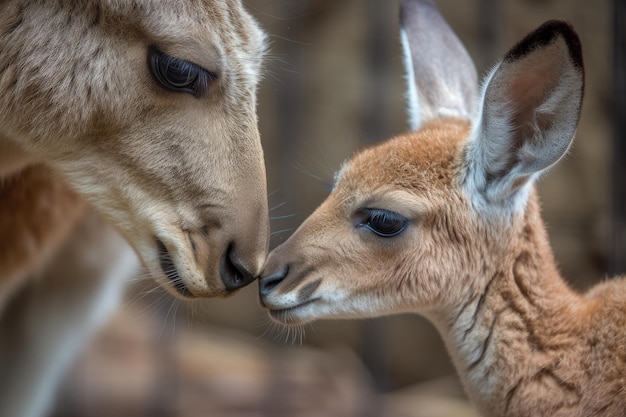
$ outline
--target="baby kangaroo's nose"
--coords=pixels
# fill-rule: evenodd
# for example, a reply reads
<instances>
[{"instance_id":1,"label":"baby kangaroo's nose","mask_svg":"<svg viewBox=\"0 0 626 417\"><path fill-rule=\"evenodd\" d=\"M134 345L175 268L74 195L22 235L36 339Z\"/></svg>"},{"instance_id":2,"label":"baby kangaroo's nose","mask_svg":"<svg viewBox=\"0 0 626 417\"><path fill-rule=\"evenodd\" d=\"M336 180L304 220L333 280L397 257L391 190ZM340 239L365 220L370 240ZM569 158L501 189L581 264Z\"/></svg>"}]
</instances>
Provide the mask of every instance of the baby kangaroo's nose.
<instances>
[{"instance_id":1,"label":"baby kangaroo's nose","mask_svg":"<svg viewBox=\"0 0 626 417\"><path fill-rule=\"evenodd\" d=\"M259 283L259 292L261 296L265 296L269 294L276 286L282 282L287 275L289 270L289 266L285 266L278 271L270 275L265 276L260 278Z\"/></svg>"}]
</instances>

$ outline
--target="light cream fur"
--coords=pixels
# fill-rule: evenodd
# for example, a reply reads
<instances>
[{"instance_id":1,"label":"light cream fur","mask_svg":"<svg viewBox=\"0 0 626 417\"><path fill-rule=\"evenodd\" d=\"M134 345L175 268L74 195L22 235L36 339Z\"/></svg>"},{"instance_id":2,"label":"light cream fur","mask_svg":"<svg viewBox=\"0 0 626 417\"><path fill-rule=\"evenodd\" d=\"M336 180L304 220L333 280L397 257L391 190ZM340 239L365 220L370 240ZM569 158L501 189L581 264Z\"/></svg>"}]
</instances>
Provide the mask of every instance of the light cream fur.
<instances>
[{"instance_id":1,"label":"light cream fur","mask_svg":"<svg viewBox=\"0 0 626 417\"><path fill-rule=\"evenodd\" d=\"M437 117L432 108L412 119L422 121L418 129L361 152L345 164L328 199L284 243L271 252L260 286L261 301L275 321L296 326L316 319L367 317L411 311L426 316L439 330L470 398L485 416L626 416L626 283L622 277L607 281L582 294L570 289L558 272L540 214L540 205L532 182L565 154L573 138L582 99L583 76L580 42L568 23L547 22L513 48L487 78L480 98L480 113L469 119ZM387 210L405 218L405 228L393 237L383 237L373 232L369 209ZM436 37L450 28L405 13L402 23L410 32ZM407 38L414 59L423 60L414 66L416 79L420 77L419 67L428 64L429 55L420 53L421 43ZM403 0L400 8L420 14L421 8L434 6L426 0ZM448 85L442 68L440 81ZM467 77L473 77L473 68L468 68Z\"/></svg>"},{"instance_id":2,"label":"light cream fur","mask_svg":"<svg viewBox=\"0 0 626 417\"><path fill-rule=\"evenodd\" d=\"M256 117L256 90L264 47L264 35L237 0L172 2L152 0L138 1L87 1L78 6L72 1L31 2L15 0L0 4L0 114L1 172L4 177L19 174L20 169L34 162L45 163L119 230L133 246L149 273L171 290L172 286L159 266L158 239L166 246L181 280L193 296L211 296L227 294L218 272L222 257L231 247L233 259L255 276L264 265L268 242L268 223L264 164ZM149 73L147 53L151 45L172 56L190 61L218 75L202 97L163 89ZM193 251L192 241L200 242L204 251Z\"/></svg>"},{"instance_id":3,"label":"light cream fur","mask_svg":"<svg viewBox=\"0 0 626 417\"><path fill-rule=\"evenodd\" d=\"M174 295L185 298L227 296L235 289L224 284L228 279L249 281L260 273L266 261L269 233L264 162L257 125L256 96L266 44L265 35L238 0L132 0L42 1L14 0L0 2L0 370L0 416L35 417L45 414L63 369L119 300L125 280L138 272L137 255L149 275ZM149 67L149 48L197 65L213 75L201 95L162 88Z\"/></svg>"}]
</instances>

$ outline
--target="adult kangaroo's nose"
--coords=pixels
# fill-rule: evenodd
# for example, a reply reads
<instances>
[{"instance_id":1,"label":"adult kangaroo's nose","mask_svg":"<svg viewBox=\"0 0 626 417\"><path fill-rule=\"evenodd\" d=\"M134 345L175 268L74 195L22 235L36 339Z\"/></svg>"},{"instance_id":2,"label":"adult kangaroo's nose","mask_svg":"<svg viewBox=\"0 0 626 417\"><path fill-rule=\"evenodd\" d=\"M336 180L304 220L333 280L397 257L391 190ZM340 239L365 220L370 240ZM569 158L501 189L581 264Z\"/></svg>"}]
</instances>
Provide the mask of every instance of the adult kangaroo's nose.
<instances>
[{"instance_id":1,"label":"adult kangaroo's nose","mask_svg":"<svg viewBox=\"0 0 626 417\"><path fill-rule=\"evenodd\" d=\"M233 291L243 287L251 283L256 277L238 258L236 254L233 250L233 246L232 243L222 257L220 268L220 273L223 284L228 291Z\"/></svg>"}]
</instances>

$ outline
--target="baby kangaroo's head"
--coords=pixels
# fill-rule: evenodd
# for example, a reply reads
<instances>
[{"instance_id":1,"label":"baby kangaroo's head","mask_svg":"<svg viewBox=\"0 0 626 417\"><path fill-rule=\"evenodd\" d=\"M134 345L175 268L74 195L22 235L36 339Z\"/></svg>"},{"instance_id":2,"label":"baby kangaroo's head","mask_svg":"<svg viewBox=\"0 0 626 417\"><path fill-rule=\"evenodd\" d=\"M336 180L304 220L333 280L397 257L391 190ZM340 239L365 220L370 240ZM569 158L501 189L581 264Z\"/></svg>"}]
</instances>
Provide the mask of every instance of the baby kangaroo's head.
<instances>
[{"instance_id":1,"label":"baby kangaroo's head","mask_svg":"<svg viewBox=\"0 0 626 417\"><path fill-rule=\"evenodd\" d=\"M430 1L406 0L401 2L401 26L409 83L409 114L413 131L361 152L345 164L337 175L335 187L326 201L305 221L287 241L272 252L259 286L262 305L268 308L273 319L291 325L322 318L347 318L371 316L407 311L435 312L457 302L463 293L490 266L509 253L517 235L523 233L529 221L541 224L532 183L539 175L558 161L569 149L578 121L583 89L582 56L578 37L567 23L555 21L545 23L510 50L486 78L481 93L477 92L476 71L464 47Z\"/></svg>"}]
</instances>

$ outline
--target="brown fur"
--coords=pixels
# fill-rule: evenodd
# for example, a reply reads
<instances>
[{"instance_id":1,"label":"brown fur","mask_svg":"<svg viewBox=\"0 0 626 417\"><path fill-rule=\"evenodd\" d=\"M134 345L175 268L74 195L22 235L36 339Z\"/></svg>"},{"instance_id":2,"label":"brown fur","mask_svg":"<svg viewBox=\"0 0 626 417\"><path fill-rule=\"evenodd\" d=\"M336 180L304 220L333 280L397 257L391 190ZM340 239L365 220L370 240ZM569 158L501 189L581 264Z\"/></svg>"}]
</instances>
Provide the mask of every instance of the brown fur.
<instances>
[{"instance_id":1,"label":"brown fur","mask_svg":"<svg viewBox=\"0 0 626 417\"><path fill-rule=\"evenodd\" d=\"M287 241L272 251L260 287L261 301L275 321L286 324L299 324L318 319L368 317L401 312L416 312L428 318L440 331L469 396L485 416L626 416L626 278L617 278L600 284L585 294L576 293L563 280L556 265L541 216L533 179L559 160L570 145L577 122L583 83L580 44L574 31L566 22L547 22L517 45L487 78L482 98L482 115L467 117L466 106L427 109L416 117L419 129L357 154L341 168L333 192ZM412 49L415 69L446 64L430 56L423 37L438 37L443 30L451 43L455 38L445 23L430 17L434 6L427 0L402 0L403 22L414 35ZM370 209L384 210L406 218L405 228L391 237L376 233L367 214ZM435 107L439 96L447 106L448 87L457 79L472 80L472 70L465 73L425 72L443 74L430 96ZM439 56L454 60L456 48L440 51ZM455 111L456 117L441 116Z\"/></svg>"},{"instance_id":2,"label":"brown fur","mask_svg":"<svg viewBox=\"0 0 626 417\"><path fill-rule=\"evenodd\" d=\"M266 270L273 271L288 263L289 274L273 293L263 297L264 304L277 311L271 315L284 323L298 323L316 318L370 316L406 311L418 311L432 320L443 336L470 396L489 415L620 416L626 409L626 335L622 329L626 316L626 283L621 279L605 282L582 296L571 290L559 275L540 216L538 203L534 191L524 214L493 222L471 215L470 204L458 189L459 155L464 153L463 139L467 134L466 124L447 119L428 125L419 132L400 137L360 154L347 164L334 192L288 241L273 251ZM349 215L366 201L387 201L397 192L401 192L408 210L419 210L411 219L416 229L394 242L363 242L376 237L353 235ZM322 291L340 293L335 306L322 299L299 310L282 311L280 296L299 291L315 281ZM303 302L322 296L319 291ZM297 273L306 268L313 272L303 275Z\"/></svg>"},{"instance_id":3,"label":"brown fur","mask_svg":"<svg viewBox=\"0 0 626 417\"><path fill-rule=\"evenodd\" d=\"M65 182L43 165L32 165L19 173L0 182L0 237L0 263L2 270L0 277L0 308L4 305L8 297L23 284L28 273L43 265L71 232L76 220L84 213L85 207L84 201L66 186Z\"/></svg>"}]
</instances>

